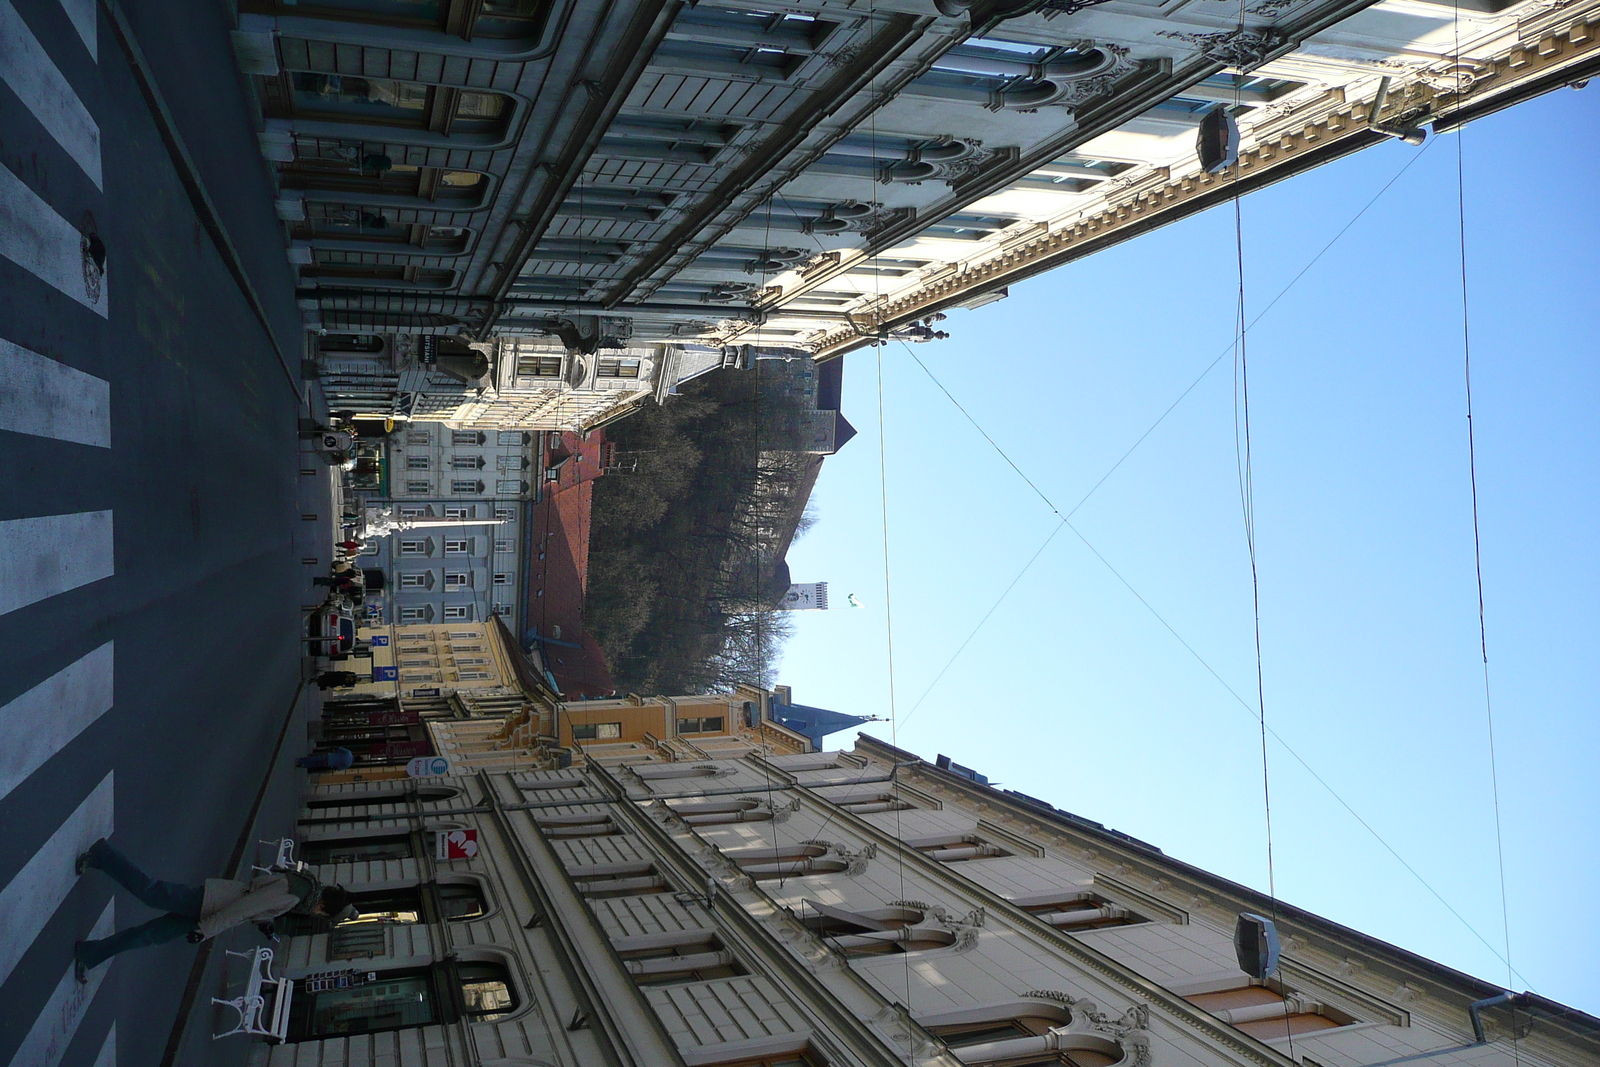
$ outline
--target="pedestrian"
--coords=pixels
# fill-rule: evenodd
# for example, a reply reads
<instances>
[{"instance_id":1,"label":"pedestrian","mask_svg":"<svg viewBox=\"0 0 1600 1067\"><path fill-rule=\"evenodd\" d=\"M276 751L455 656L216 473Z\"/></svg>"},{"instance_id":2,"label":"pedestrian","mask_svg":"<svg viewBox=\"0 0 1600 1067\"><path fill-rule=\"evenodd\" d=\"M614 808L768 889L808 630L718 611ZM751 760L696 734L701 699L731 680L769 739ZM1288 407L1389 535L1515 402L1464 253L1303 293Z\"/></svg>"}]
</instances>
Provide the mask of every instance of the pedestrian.
<instances>
[{"instance_id":1,"label":"pedestrian","mask_svg":"<svg viewBox=\"0 0 1600 1067\"><path fill-rule=\"evenodd\" d=\"M120 952L183 938L197 944L245 922L255 923L267 937L276 935L271 921L286 914L325 917L335 922L354 918L358 913L344 887L323 884L312 874L291 870L265 873L247 882L233 879L208 878L202 887L153 879L102 837L77 859L76 872L80 876L88 869L98 869L146 905L165 914L102 939L78 941L74 947L75 975L80 984L87 981L87 972Z\"/></svg>"},{"instance_id":2,"label":"pedestrian","mask_svg":"<svg viewBox=\"0 0 1600 1067\"><path fill-rule=\"evenodd\" d=\"M354 761L353 753L345 747L338 747L329 752L315 753L296 759L296 765L307 770L345 770L352 766Z\"/></svg>"},{"instance_id":3,"label":"pedestrian","mask_svg":"<svg viewBox=\"0 0 1600 1067\"><path fill-rule=\"evenodd\" d=\"M354 671L323 671L317 676L316 683L320 689L324 691L330 688L350 688L360 683L360 676Z\"/></svg>"}]
</instances>

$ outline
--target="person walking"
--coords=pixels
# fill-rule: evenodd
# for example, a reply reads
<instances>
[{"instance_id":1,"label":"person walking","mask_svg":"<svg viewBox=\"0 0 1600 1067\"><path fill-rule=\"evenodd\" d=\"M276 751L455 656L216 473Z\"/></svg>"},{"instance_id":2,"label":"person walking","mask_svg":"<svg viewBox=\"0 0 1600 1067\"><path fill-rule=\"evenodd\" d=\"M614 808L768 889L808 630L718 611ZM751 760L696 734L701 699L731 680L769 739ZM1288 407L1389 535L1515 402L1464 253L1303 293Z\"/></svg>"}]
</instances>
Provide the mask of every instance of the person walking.
<instances>
[{"instance_id":1,"label":"person walking","mask_svg":"<svg viewBox=\"0 0 1600 1067\"><path fill-rule=\"evenodd\" d=\"M309 770L344 770L353 766L354 756L350 750L341 746L328 752L314 753L296 759L296 766Z\"/></svg>"},{"instance_id":2,"label":"person walking","mask_svg":"<svg viewBox=\"0 0 1600 1067\"><path fill-rule=\"evenodd\" d=\"M351 688L360 683L362 678L354 671L322 671L315 680L320 691L325 691L330 688Z\"/></svg>"},{"instance_id":3,"label":"person walking","mask_svg":"<svg viewBox=\"0 0 1600 1067\"><path fill-rule=\"evenodd\" d=\"M88 971L123 951L170 942L184 936L190 943L200 943L244 922L254 922L269 938L276 935L271 921L286 914L325 917L335 922L355 917L357 911L343 886L323 884L311 874L292 870L267 872L247 882L234 879L207 879L202 887L153 879L102 837L77 859L76 872L80 876L88 869L100 870L147 906L165 914L105 938L79 941L74 946L75 974L80 984L87 981Z\"/></svg>"}]
</instances>

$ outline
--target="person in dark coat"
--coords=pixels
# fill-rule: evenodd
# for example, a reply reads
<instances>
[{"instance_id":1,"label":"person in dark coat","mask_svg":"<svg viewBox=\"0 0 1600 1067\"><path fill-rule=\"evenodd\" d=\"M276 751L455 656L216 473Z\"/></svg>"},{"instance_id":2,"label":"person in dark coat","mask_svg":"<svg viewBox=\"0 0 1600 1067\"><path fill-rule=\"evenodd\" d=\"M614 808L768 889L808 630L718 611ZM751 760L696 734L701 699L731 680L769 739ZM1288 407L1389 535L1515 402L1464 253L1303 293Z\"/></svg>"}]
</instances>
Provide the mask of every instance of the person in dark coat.
<instances>
[{"instance_id":1,"label":"person in dark coat","mask_svg":"<svg viewBox=\"0 0 1600 1067\"><path fill-rule=\"evenodd\" d=\"M248 881L208 878L202 887L153 879L102 837L77 859L76 870L79 875L90 869L100 870L146 905L165 913L153 919L102 939L77 941L74 950L76 978L86 983L88 971L121 952L183 938L197 944L246 921L256 923L269 937L274 934L270 921L286 914L326 917L335 922L355 917L357 912L343 886L321 884L313 875L294 870L270 871Z\"/></svg>"},{"instance_id":2,"label":"person in dark coat","mask_svg":"<svg viewBox=\"0 0 1600 1067\"><path fill-rule=\"evenodd\" d=\"M350 750L341 746L329 752L315 753L296 759L296 765L307 770L345 770L353 765L354 757Z\"/></svg>"},{"instance_id":3,"label":"person in dark coat","mask_svg":"<svg viewBox=\"0 0 1600 1067\"><path fill-rule=\"evenodd\" d=\"M356 672L348 671L324 671L319 674L316 680L319 690L326 690L330 688L348 688L356 685L361 681L360 677Z\"/></svg>"}]
</instances>

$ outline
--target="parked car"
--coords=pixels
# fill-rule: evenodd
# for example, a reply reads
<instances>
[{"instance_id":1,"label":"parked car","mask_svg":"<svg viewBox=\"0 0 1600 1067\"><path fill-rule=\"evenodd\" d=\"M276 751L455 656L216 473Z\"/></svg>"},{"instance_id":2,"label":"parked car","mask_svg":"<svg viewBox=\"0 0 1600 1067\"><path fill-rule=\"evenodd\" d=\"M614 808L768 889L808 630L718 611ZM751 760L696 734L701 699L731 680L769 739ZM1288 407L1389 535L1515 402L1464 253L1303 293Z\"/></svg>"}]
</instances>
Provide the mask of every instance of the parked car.
<instances>
[{"instance_id":1,"label":"parked car","mask_svg":"<svg viewBox=\"0 0 1600 1067\"><path fill-rule=\"evenodd\" d=\"M311 613L307 622L307 642L315 655L330 655L349 652L354 648L356 637L356 621L352 613L340 603L341 598L331 598Z\"/></svg>"}]
</instances>

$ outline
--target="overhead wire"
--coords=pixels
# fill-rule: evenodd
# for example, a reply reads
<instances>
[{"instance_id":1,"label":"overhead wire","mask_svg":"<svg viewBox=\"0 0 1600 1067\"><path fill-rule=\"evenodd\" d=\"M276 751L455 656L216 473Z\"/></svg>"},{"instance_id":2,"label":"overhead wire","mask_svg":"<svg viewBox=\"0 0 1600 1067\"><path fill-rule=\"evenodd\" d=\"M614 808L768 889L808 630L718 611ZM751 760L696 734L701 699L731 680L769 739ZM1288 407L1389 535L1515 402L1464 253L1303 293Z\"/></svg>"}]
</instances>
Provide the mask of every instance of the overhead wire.
<instances>
[{"instance_id":1,"label":"overhead wire","mask_svg":"<svg viewBox=\"0 0 1600 1067\"><path fill-rule=\"evenodd\" d=\"M1407 161L1278 292L1248 323L1252 327L1259 323L1282 299L1415 163L1432 145L1431 140L1417 152L1410 155ZM1233 350L1232 340L1200 372L1099 478L1065 515L1070 519L1143 444L1167 418ZM1059 527L1052 531L1041 546L1017 574L942 668L934 681L905 716L908 720L973 639L1059 531ZM936 385L940 384L908 344L906 350ZM947 390L942 391L954 402Z\"/></svg>"},{"instance_id":2,"label":"overhead wire","mask_svg":"<svg viewBox=\"0 0 1600 1067\"><path fill-rule=\"evenodd\" d=\"M1267 733L1425 889L1495 956L1505 962L1504 956L1441 894L1362 816L1269 723ZM1086 536L1068 518L1061 521L1128 591L1231 696L1252 719L1258 719L1257 712L1156 608L1143 594L1139 592ZM1003 451L928 369L918 361L924 371L968 421L1009 462ZM1049 500L1027 476L1012 463L1010 464L1051 509L1056 510Z\"/></svg>"},{"instance_id":3,"label":"overhead wire","mask_svg":"<svg viewBox=\"0 0 1600 1067\"><path fill-rule=\"evenodd\" d=\"M1480 506L1477 479L1472 377L1472 361L1464 173L1464 123L1455 128L1458 250L1462 328L1463 379L1466 418L1475 579L1487 745L1488 750L1504 949L1503 959L1507 966L1508 988L1514 983L1505 864L1503 832L1487 637L1480 518ZM1461 4L1455 0L1453 35L1457 103L1462 92ZM1512 1018L1511 1039L1514 1062L1520 1064L1515 1002L1510 1007Z\"/></svg>"}]
</instances>

